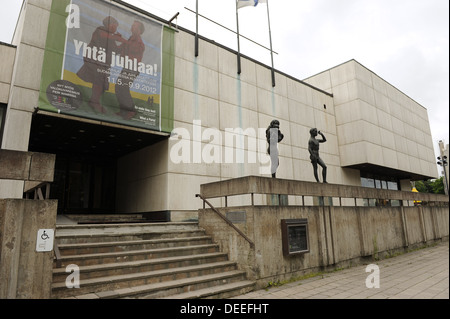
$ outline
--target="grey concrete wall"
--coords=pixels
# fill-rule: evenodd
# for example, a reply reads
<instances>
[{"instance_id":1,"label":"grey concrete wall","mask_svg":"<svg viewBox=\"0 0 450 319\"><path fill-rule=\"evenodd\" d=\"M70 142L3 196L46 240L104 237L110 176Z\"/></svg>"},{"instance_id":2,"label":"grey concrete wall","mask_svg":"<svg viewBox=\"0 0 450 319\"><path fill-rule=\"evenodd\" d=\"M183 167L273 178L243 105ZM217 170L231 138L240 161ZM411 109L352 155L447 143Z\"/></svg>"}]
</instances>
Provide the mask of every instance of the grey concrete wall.
<instances>
[{"instance_id":1,"label":"grey concrete wall","mask_svg":"<svg viewBox=\"0 0 450 319\"><path fill-rule=\"evenodd\" d=\"M336 127L341 165L344 167L356 164L368 163L437 178L437 173L431 133L427 111L424 107L356 61L352 60L309 78L304 81L334 94Z\"/></svg>"},{"instance_id":2,"label":"grey concrete wall","mask_svg":"<svg viewBox=\"0 0 450 319\"><path fill-rule=\"evenodd\" d=\"M13 44L17 46L12 72L9 96L7 102L8 106L6 116L3 139L1 147L5 149L24 151L28 150L29 139L32 117L32 113L37 105L40 85L45 44L47 33L47 28L50 15L51 0L26 0L22 8L14 35ZM17 190L15 198L21 195Z\"/></svg>"},{"instance_id":3,"label":"grey concrete wall","mask_svg":"<svg viewBox=\"0 0 450 319\"><path fill-rule=\"evenodd\" d=\"M250 197L250 194L277 194L295 196L317 196L337 198L358 199L378 199L408 201L448 202L448 196L439 194L419 193L404 191L395 191L391 190L370 188L358 186L352 186L328 183L328 184L276 178L269 178L258 176L247 176L239 178L231 179L204 184L200 186L200 194L207 199L244 195Z\"/></svg>"},{"instance_id":4,"label":"grey concrete wall","mask_svg":"<svg viewBox=\"0 0 450 319\"><path fill-rule=\"evenodd\" d=\"M32 152L27 152L8 150L0 150L0 179L20 180L29 181L52 182L54 177L55 154Z\"/></svg>"},{"instance_id":5,"label":"grey concrete wall","mask_svg":"<svg viewBox=\"0 0 450 319\"><path fill-rule=\"evenodd\" d=\"M51 297L52 270L53 268L53 251L45 252L36 252L36 247L37 233L39 229L55 229L56 220L57 204L57 200L45 200L41 201L31 200L9 199L1 199L0 206L0 299L47 299Z\"/></svg>"},{"instance_id":6,"label":"grey concrete wall","mask_svg":"<svg viewBox=\"0 0 450 319\"><path fill-rule=\"evenodd\" d=\"M355 164L371 163L406 171L435 176L434 152L430 146L429 122L425 109L367 69L353 60L311 78L304 83L276 71L276 87L271 87L270 68L249 58L242 57L243 73L236 74L236 53L211 41L200 40L199 57L193 55L194 34L181 30L175 34L174 128L187 130L189 136L182 136L183 140L190 143L190 162L177 163L170 158L170 149L179 142L177 138L170 139L164 147L156 146L150 149L156 153L151 160L142 162L142 166L126 166L132 159L148 154L150 150L144 150L120 160L118 173L124 182L118 189L119 195L129 191L130 197L118 197L118 208L128 212L160 210L195 212L199 205L195 195L202 183L255 174L270 176L270 163L265 152L266 145L265 136L257 136L257 141L263 145L261 153L249 148L248 137L240 133L235 143L229 146L204 133L208 129L216 129L223 140L227 129L266 129L272 119L279 119L285 138L279 145L280 164L276 176L314 182L307 146L310 127L317 127L326 134L328 142L321 146L321 156L328 165L328 182L351 185L360 185L359 171L348 166ZM2 149L27 151L29 143L32 114L38 100L47 31L52 0L26 0L23 6L13 41L17 48L1 47L0 51L5 54L5 60L0 62L0 70L5 70L5 75L0 77L0 100L8 102ZM221 153L219 161L195 163L193 142L198 142L202 150L216 145ZM1 181L0 186L0 198L22 197L23 182ZM224 154L227 150L233 153L243 149L247 156L262 155L256 162L226 163ZM194 119L200 122L201 136L195 136ZM163 172L152 172L154 165L164 168ZM143 170L147 173L135 179Z\"/></svg>"},{"instance_id":7,"label":"grey concrete wall","mask_svg":"<svg viewBox=\"0 0 450 319\"><path fill-rule=\"evenodd\" d=\"M39 184L53 181L54 168L56 156L52 154L32 152L25 152L0 149L0 198L23 198L23 194L28 190L39 185Z\"/></svg>"},{"instance_id":8,"label":"grey concrete wall","mask_svg":"<svg viewBox=\"0 0 450 319\"><path fill-rule=\"evenodd\" d=\"M16 47L12 46L0 44L0 55L2 58L0 62L0 103L7 103L9 98L9 94L14 62L16 51Z\"/></svg>"},{"instance_id":9,"label":"grey concrete wall","mask_svg":"<svg viewBox=\"0 0 450 319\"><path fill-rule=\"evenodd\" d=\"M228 212L245 212L245 222L234 224L255 243L254 249L234 230L230 227L210 209L199 210L199 223L218 243L224 251L229 253L231 259L237 261L242 269L246 270L249 278L256 280L261 288L271 281L283 280L309 272L349 265L358 262L363 258L378 258L390 253L437 240L448 240L449 232L448 207L344 207L322 206L246 206L222 208L218 209L224 216ZM287 257L283 255L282 242L281 219L308 218L309 252Z\"/></svg>"},{"instance_id":10,"label":"grey concrete wall","mask_svg":"<svg viewBox=\"0 0 450 319\"><path fill-rule=\"evenodd\" d=\"M0 199L0 299L23 299L50 298L51 292L53 261L53 251L43 252L36 252L37 233L39 229L56 229L57 200ZM35 185L53 181L55 158L54 154L37 153L6 150L0 150L0 179L7 179L22 182L22 187L18 190L22 196L24 191L23 182Z\"/></svg>"}]
</instances>

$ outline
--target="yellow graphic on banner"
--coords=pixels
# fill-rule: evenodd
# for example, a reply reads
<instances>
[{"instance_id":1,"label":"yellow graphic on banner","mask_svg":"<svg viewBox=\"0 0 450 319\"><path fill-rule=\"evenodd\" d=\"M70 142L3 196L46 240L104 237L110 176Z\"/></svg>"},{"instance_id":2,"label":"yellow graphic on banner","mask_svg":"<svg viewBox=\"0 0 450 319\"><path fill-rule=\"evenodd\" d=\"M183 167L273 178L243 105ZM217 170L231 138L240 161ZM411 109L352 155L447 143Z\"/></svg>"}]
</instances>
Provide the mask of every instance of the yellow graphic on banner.
<instances>
[{"instance_id":1,"label":"yellow graphic on banner","mask_svg":"<svg viewBox=\"0 0 450 319\"><path fill-rule=\"evenodd\" d=\"M83 86L88 88L92 88L92 83L86 82L81 79L74 73L64 69L64 73L63 77L64 79L73 83L77 85ZM142 100L143 101L147 101L149 97L152 98L154 103L159 104L160 102L160 95L157 94L153 95L144 94L132 91L130 93L133 98ZM109 88L106 92L113 94L115 94L115 85L114 83L110 83Z\"/></svg>"}]
</instances>

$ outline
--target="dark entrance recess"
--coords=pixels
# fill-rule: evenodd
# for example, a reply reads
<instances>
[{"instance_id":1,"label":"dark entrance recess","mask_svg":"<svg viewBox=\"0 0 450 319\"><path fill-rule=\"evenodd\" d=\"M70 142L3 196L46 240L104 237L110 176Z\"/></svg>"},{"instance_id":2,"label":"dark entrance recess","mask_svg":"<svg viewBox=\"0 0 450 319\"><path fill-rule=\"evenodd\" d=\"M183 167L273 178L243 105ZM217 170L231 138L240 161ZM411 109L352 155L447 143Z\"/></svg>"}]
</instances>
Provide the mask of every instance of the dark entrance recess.
<instances>
[{"instance_id":1,"label":"dark entrance recess","mask_svg":"<svg viewBox=\"0 0 450 319\"><path fill-rule=\"evenodd\" d=\"M51 186L50 199L58 199L58 213L115 213L116 176L117 168L117 159L125 155L151 145L168 138L169 134L130 128L126 128L94 121L74 118L63 115L51 115L39 112L33 115L29 145L29 151L49 153L56 154L54 181Z\"/></svg>"},{"instance_id":2,"label":"dark entrance recess","mask_svg":"<svg viewBox=\"0 0 450 319\"><path fill-rule=\"evenodd\" d=\"M61 213L68 213L72 212L83 213L107 213L114 212L115 202L115 183L116 161L113 159L103 158L83 158L71 157L58 154L56 159L54 183L52 184L50 196L58 199L58 211Z\"/></svg>"}]
</instances>

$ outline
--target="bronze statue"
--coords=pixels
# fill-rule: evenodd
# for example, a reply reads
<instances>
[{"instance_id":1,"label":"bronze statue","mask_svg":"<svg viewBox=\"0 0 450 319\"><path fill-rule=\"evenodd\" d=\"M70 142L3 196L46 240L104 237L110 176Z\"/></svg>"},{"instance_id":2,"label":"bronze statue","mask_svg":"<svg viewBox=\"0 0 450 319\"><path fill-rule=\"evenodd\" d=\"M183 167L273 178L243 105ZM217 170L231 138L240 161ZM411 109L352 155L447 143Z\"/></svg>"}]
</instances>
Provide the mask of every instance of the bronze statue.
<instances>
[{"instance_id":1,"label":"bronze statue","mask_svg":"<svg viewBox=\"0 0 450 319\"><path fill-rule=\"evenodd\" d=\"M276 176L276 171L279 165L278 152L277 143L281 142L284 136L279 129L280 125L279 120L272 120L269 126L266 130L266 139L269 144L267 151L270 156L271 160L271 173L273 178L277 177Z\"/></svg>"},{"instance_id":2,"label":"bronze statue","mask_svg":"<svg viewBox=\"0 0 450 319\"><path fill-rule=\"evenodd\" d=\"M323 160L319 157L319 144L327 141L323 133L317 130L317 128L312 128L310 131L310 138L308 144L308 148L310 155L310 159L313 166L314 174L316 181L319 182L318 173L318 166L319 164L322 168L323 183L327 183L326 179L327 173L327 167ZM319 134L321 135L322 139L319 140L315 138Z\"/></svg>"}]
</instances>

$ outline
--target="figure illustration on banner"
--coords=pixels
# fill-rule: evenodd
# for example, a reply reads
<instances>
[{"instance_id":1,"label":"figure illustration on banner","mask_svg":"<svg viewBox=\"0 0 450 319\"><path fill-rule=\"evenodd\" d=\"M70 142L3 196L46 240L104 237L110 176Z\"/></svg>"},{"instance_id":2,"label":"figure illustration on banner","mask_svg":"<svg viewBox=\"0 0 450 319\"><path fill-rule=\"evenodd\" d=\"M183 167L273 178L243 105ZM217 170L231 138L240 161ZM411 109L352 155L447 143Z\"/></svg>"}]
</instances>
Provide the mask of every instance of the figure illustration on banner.
<instances>
[{"instance_id":1,"label":"figure illustration on banner","mask_svg":"<svg viewBox=\"0 0 450 319\"><path fill-rule=\"evenodd\" d=\"M119 51L121 55L122 63L121 62L123 68L118 78L115 88L115 92L119 105L120 111L116 114L128 120L132 118L136 113L133 100L131 95L130 90L136 78L139 76L140 72L129 65L124 64L140 63L142 60L145 47L141 37L145 30L144 24L135 20L131 27L131 37L120 46ZM125 62L123 57L126 57ZM127 63L129 61L132 63Z\"/></svg>"},{"instance_id":2,"label":"figure illustration on banner","mask_svg":"<svg viewBox=\"0 0 450 319\"><path fill-rule=\"evenodd\" d=\"M59 6L51 12L53 22L49 24L39 98L39 107L48 111L68 114L74 116L152 130L161 131L163 122L164 129L170 132L172 128L173 89L171 85L164 86L164 96L162 96L163 84L174 82L174 52L175 30L167 28L159 22L109 1L91 0L70 0L70 6Z\"/></svg>"},{"instance_id":3,"label":"figure illustration on banner","mask_svg":"<svg viewBox=\"0 0 450 319\"><path fill-rule=\"evenodd\" d=\"M103 21L103 25L96 28L92 35L91 41L83 51L87 51L87 54L83 54L83 59L84 63L77 73L78 77L82 79L83 81L92 83L92 93L88 104L95 110L101 113L105 113L105 110L100 101L103 93L109 89L109 80L112 57L112 52L118 52L120 47L120 43L125 43L126 41L117 30L119 23L115 18L108 16Z\"/></svg>"}]
</instances>

